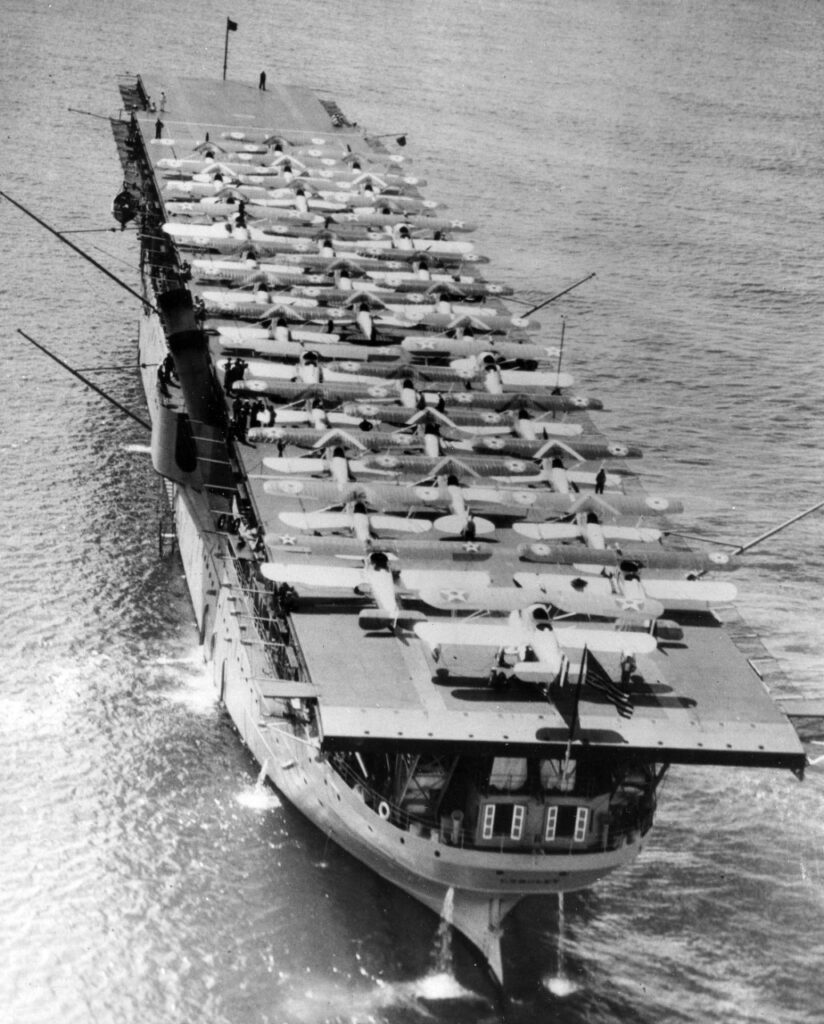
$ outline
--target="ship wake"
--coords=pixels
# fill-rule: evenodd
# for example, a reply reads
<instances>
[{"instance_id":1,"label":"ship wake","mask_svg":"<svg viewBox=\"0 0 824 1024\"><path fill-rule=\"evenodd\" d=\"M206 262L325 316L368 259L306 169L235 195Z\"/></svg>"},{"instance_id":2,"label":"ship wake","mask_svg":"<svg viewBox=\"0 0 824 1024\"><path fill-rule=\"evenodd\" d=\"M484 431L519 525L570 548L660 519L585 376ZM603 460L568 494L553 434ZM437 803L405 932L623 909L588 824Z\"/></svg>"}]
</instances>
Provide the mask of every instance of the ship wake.
<instances>
[{"instance_id":1,"label":"ship wake","mask_svg":"<svg viewBox=\"0 0 824 1024\"><path fill-rule=\"evenodd\" d=\"M373 1024L389 1019L384 1015L389 1011L405 1010L420 1020L435 1019L431 1004L438 1004L438 1019L444 1019L444 1013L449 1014L449 1003L454 1003L455 1020L465 1020L467 1003L476 1004L473 1019L480 1021L484 1019L478 1012L486 1001L479 995L463 987L452 975L433 971L418 979L392 982L370 977L370 987L361 989L349 986L342 980L325 979L315 982L302 991L292 992L281 1004L281 1009L287 1019L298 1024L321 1024L325 1022L339 1022L349 1024Z\"/></svg>"}]
</instances>

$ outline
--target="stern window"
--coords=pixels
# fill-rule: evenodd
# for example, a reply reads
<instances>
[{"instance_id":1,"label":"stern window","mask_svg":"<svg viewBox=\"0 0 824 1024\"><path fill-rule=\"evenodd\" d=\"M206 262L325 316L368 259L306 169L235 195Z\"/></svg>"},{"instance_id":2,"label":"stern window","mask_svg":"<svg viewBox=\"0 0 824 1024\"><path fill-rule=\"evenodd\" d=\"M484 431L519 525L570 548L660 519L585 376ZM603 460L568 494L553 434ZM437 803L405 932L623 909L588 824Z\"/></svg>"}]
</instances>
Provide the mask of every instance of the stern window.
<instances>
[{"instance_id":1,"label":"stern window","mask_svg":"<svg viewBox=\"0 0 824 1024\"><path fill-rule=\"evenodd\" d=\"M495 808L495 804L487 804L484 806L482 826L482 838L486 840L492 839L494 832Z\"/></svg>"},{"instance_id":2,"label":"stern window","mask_svg":"<svg viewBox=\"0 0 824 1024\"><path fill-rule=\"evenodd\" d=\"M545 833L545 841L553 841L556 837L556 833L558 817L558 806L550 806L547 810Z\"/></svg>"},{"instance_id":3,"label":"stern window","mask_svg":"<svg viewBox=\"0 0 824 1024\"><path fill-rule=\"evenodd\" d=\"M526 816L526 805L503 803L486 803L483 810L481 833L482 839L489 840L497 836L509 838L516 841L522 838L524 831Z\"/></svg>"},{"instance_id":4,"label":"stern window","mask_svg":"<svg viewBox=\"0 0 824 1024\"><path fill-rule=\"evenodd\" d=\"M585 840L588 826L589 814L589 807L576 807L576 814L574 834L573 838L575 842L582 842Z\"/></svg>"}]
</instances>

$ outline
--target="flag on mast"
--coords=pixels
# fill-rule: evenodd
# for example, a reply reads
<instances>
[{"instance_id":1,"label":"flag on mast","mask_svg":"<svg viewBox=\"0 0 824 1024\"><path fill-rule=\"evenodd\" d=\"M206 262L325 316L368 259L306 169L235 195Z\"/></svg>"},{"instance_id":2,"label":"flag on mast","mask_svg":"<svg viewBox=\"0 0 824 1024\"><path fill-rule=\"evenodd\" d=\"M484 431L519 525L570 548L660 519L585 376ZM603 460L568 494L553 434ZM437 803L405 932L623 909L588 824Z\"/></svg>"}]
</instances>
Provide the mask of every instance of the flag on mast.
<instances>
[{"instance_id":1,"label":"flag on mast","mask_svg":"<svg viewBox=\"0 0 824 1024\"><path fill-rule=\"evenodd\" d=\"M225 82L226 78L228 56L228 47L229 33L238 30L238 23L227 17L226 21L225 44L224 51L223 74L223 79Z\"/></svg>"}]
</instances>

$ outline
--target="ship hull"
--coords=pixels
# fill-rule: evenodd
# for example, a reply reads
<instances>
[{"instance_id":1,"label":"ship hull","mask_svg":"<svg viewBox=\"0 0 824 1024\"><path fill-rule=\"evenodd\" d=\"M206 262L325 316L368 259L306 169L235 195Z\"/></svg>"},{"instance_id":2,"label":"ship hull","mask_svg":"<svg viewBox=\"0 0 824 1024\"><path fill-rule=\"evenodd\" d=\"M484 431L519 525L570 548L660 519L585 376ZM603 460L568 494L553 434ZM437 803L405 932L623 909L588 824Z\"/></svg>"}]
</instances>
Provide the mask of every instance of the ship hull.
<instances>
[{"instance_id":1,"label":"ship hull","mask_svg":"<svg viewBox=\"0 0 824 1024\"><path fill-rule=\"evenodd\" d=\"M592 616L577 598L588 580L567 580L577 597L558 630L548 601L507 612L521 563L550 559L550 546L521 544L541 520L575 515L577 528L605 516L620 521L677 512L679 504L604 472L600 492L575 495L562 460L589 457L604 447L588 411L602 408L601 400L548 392L547 380L486 362L457 389L441 380L445 367L389 360L410 379L378 385L369 371L336 381L339 368L301 347L296 331L326 328L359 351L365 367L380 347L395 345L418 321L386 318L366 304L341 318L287 281L251 309L282 349L262 352L247 335L241 350L220 340L237 304L210 309L212 279L177 250L170 234L164 166L148 107L148 92L139 78L121 90L127 105L141 111L114 127L125 169L142 191L141 262L147 299L139 329L140 365L152 423L152 463L165 482L203 652L218 697L268 780L321 831L369 868L452 924L478 948L497 980L502 981L501 934L506 916L522 898L585 888L636 858L652 825L658 787L671 763L804 767L797 735L770 701L750 659L761 651L731 613L691 615L680 621ZM563 409L576 433L594 435L581 450L553 443L549 477L465 487L449 467L469 442L436 435L453 408L460 417L468 405L483 429L492 408L528 419ZM269 139L270 125L295 116L348 164L354 146L366 162L393 160L332 106L296 86L263 97L255 130L231 133L231 142ZM200 153L203 127L219 134L247 95L241 85L180 81L176 86L191 119L176 124L176 147ZM375 444L394 459L384 433L401 420L403 448L440 457L434 482L420 484L417 469L382 474L375 483L358 459ZM507 344L529 345L526 324L501 306L495 315L439 297L439 325L507 335ZM241 205L215 235L236 253L239 274L264 251L245 252ZM382 234L380 248L355 255L396 260L414 254ZM358 429L332 430L354 401ZM332 231L317 250L324 259L341 247ZM295 360L278 358L294 326ZM432 253L436 268L454 269L454 260ZM639 452L610 441L610 457ZM429 257L417 270L429 281ZM284 239L304 250L316 243Z\"/></svg>"},{"instance_id":2,"label":"ship hull","mask_svg":"<svg viewBox=\"0 0 824 1024\"><path fill-rule=\"evenodd\" d=\"M504 982L501 942L504 919L523 897L586 889L611 872L632 862L641 851L646 838L637 833L615 850L549 855L462 849L439 843L437 833L425 835L399 828L377 815L336 771L318 743L300 736L283 719L262 715L255 682L255 646L233 593L242 589L230 559L224 557L205 527L207 510L199 492L179 486L174 492L175 525L203 651L218 698L229 714L243 742L263 769L266 777L287 800L339 846L391 884L399 888L455 927L480 953L496 982Z\"/></svg>"}]
</instances>

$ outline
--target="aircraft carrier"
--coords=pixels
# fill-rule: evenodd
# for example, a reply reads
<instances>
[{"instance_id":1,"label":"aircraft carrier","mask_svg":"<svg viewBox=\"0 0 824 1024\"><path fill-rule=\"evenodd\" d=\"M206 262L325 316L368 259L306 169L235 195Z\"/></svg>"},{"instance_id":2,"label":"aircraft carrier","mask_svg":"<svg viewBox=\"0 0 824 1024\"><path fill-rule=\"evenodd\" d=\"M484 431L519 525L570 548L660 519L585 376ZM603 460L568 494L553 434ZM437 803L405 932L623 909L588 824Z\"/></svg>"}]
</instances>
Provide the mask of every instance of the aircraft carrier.
<instances>
[{"instance_id":1,"label":"aircraft carrier","mask_svg":"<svg viewBox=\"0 0 824 1024\"><path fill-rule=\"evenodd\" d=\"M272 784L321 830L380 875L449 920L478 948L497 980L505 979L500 940L507 913L525 896L583 888L638 857L653 826L658 788L672 763L802 771L807 760L797 733L768 690L783 683L778 668L734 607L733 557L669 542L665 532L680 503L640 487L638 451L624 438L605 438L597 428L598 409L610 396L588 397L560 366L560 353L529 312L506 301L516 283L499 283L472 241L470 226L432 200L401 147L370 136L333 103L302 87L131 75L119 80L122 109L112 125L125 176L114 215L137 225L145 301L139 325L139 359L152 426L152 461L166 488L174 525L161 526L160 547L179 549L214 691Z\"/></svg>"}]
</instances>

